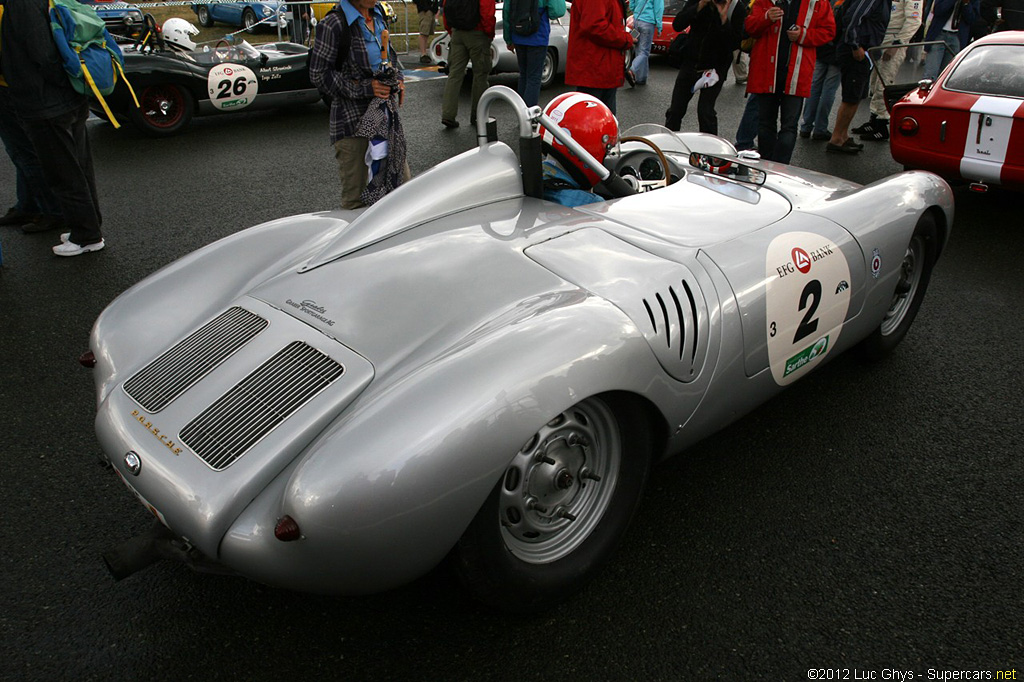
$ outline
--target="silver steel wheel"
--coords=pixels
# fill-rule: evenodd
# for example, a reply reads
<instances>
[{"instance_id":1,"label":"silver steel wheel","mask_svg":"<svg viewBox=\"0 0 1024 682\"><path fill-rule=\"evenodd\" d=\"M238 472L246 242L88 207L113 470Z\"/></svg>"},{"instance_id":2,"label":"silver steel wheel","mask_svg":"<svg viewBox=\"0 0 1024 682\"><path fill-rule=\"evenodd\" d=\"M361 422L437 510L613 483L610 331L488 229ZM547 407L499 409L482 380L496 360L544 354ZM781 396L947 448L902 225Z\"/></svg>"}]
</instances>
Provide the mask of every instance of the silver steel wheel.
<instances>
[{"instance_id":1,"label":"silver steel wheel","mask_svg":"<svg viewBox=\"0 0 1024 682\"><path fill-rule=\"evenodd\" d=\"M621 435L614 414L602 400L589 399L560 414L541 429L520 451L507 469L500 488L498 508L503 540L510 552L521 561L531 564L551 563L567 557L589 537L608 509L617 485L622 455Z\"/></svg>"},{"instance_id":2,"label":"silver steel wheel","mask_svg":"<svg viewBox=\"0 0 1024 682\"><path fill-rule=\"evenodd\" d=\"M541 87L545 88L551 85L555 79L557 68L557 60L553 49L548 49L545 54L545 57L542 69L541 82Z\"/></svg>"},{"instance_id":3,"label":"silver steel wheel","mask_svg":"<svg viewBox=\"0 0 1024 682\"><path fill-rule=\"evenodd\" d=\"M921 282L924 270L923 265L925 257L925 241L921 234L915 234L912 238L900 268L900 277L895 290L890 308L881 322L880 329L882 336L886 336L898 329L910 310L914 299Z\"/></svg>"}]
</instances>

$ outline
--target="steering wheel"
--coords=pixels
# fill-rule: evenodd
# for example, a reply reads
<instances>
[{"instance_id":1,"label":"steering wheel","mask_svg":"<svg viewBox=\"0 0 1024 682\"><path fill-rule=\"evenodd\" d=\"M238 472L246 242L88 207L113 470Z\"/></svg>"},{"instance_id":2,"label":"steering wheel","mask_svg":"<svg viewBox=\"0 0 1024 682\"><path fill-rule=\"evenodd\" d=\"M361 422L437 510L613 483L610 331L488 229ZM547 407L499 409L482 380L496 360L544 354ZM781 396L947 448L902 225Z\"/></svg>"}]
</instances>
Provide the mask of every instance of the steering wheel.
<instances>
[{"instance_id":1,"label":"steering wheel","mask_svg":"<svg viewBox=\"0 0 1024 682\"><path fill-rule=\"evenodd\" d=\"M218 59L222 62L231 60L233 45L227 40L222 38L214 45L214 52Z\"/></svg>"},{"instance_id":2,"label":"steering wheel","mask_svg":"<svg viewBox=\"0 0 1024 682\"><path fill-rule=\"evenodd\" d=\"M650 147L654 152L658 158L663 170L663 178L656 180L644 180L641 178L637 178L640 184L640 191L649 191L655 189L666 187L670 180L671 176L671 169L667 158L661 149L654 143L645 137L637 136L627 136L620 139L620 143L627 142L640 142Z\"/></svg>"}]
</instances>

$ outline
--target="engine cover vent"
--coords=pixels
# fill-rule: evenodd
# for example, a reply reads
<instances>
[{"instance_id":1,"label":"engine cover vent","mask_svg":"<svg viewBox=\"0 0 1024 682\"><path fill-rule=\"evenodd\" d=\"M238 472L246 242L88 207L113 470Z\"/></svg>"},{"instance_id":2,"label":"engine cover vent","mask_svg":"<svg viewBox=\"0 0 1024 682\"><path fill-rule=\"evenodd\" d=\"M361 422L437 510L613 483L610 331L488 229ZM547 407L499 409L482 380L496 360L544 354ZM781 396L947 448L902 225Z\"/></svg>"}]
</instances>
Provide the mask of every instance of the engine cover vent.
<instances>
[{"instance_id":1,"label":"engine cover vent","mask_svg":"<svg viewBox=\"0 0 1024 682\"><path fill-rule=\"evenodd\" d=\"M304 342L294 341L276 354L217 400L182 429L178 438L212 468L219 471L229 466L292 414L342 375L345 370L341 364Z\"/></svg>"},{"instance_id":2,"label":"engine cover vent","mask_svg":"<svg viewBox=\"0 0 1024 682\"><path fill-rule=\"evenodd\" d=\"M124 391L151 414L161 410L267 327L268 321L244 308L232 307L186 337L125 382Z\"/></svg>"}]
</instances>

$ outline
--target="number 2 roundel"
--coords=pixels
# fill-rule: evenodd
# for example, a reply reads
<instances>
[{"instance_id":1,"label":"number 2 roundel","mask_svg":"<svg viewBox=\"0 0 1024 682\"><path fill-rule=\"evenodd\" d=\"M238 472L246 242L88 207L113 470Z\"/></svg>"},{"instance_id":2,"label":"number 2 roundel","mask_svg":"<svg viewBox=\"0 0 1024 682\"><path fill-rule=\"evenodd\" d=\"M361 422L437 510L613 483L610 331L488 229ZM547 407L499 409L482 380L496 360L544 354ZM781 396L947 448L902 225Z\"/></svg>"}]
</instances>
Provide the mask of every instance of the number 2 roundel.
<instances>
[{"instance_id":1,"label":"number 2 roundel","mask_svg":"<svg viewBox=\"0 0 1024 682\"><path fill-rule=\"evenodd\" d=\"M779 235L769 245L766 256L766 328L769 362L773 377L778 384L786 385L805 375L821 362L838 340L849 306L851 296L849 266L839 246L824 236L806 232L793 232Z\"/></svg>"},{"instance_id":2,"label":"number 2 roundel","mask_svg":"<svg viewBox=\"0 0 1024 682\"><path fill-rule=\"evenodd\" d=\"M235 110L244 108L253 102L258 92L258 79L252 70L242 64L226 63L215 66L208 74L208 92L211 104L216 108L224 111Z\"/></svg>"}]
</instances>

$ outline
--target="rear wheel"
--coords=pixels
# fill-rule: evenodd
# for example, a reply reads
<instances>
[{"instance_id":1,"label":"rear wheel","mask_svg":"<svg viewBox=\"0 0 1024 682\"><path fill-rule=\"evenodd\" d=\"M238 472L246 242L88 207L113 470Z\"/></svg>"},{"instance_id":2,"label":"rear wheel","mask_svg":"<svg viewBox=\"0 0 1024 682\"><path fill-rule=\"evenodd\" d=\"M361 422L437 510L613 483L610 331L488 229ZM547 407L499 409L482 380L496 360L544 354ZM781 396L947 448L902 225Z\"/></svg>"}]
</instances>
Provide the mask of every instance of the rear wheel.
<instances>
[{"instance_id":1,"label":"rear wheel","mask_svg":"<svg viewBox=\"0 0 1024 682\"><path fill-rule=\"evenodd\" d=\"M206 5L199 5L197 8L197 19L201 26L208 28L213 26L214 22Z\"/></svg>"},{"instance_id":2,"label":"rear wheel","mask_svg":"<svg viewBox=\"0 0 1024 682\"><path fill-rule=\"evenodd\" d=\"M867 359L879 359L893 350L907 334L923 300L937 256L937 230L934 217L927 212L919 219L900 265L899 276L889 308L877 329L860 344L860 351Z\"/></svg>"},{"instance_id":3,"label":"rear wheel","mask_svg":"<svg viewBox=\"0 0 1024 682\"><path fill-rule=\"evenodd\" d=\"M190 94L179 86L170 84L146 86L138 92L139 108L129 107L129 117L133 125L146 134L157 136L168 136L178 133L189 124L194 112L194 103Z\"/></svg>"},{"instance_id":4,"label":"rear wheel","mask_svg":"<svg viewBox=\"0 0 1024 682\"><path fill-rule=\"evenodd\" d=\"M608 395L586 399L553 418L516 453L503 476L458 543L453 554L456 570L469 591L483 602L507 611L533 612L549 608L578 590L611 555L624 535L638 505L651 463L651 430L639 404L622 396Z\"/></svg>"}]
</instances>

